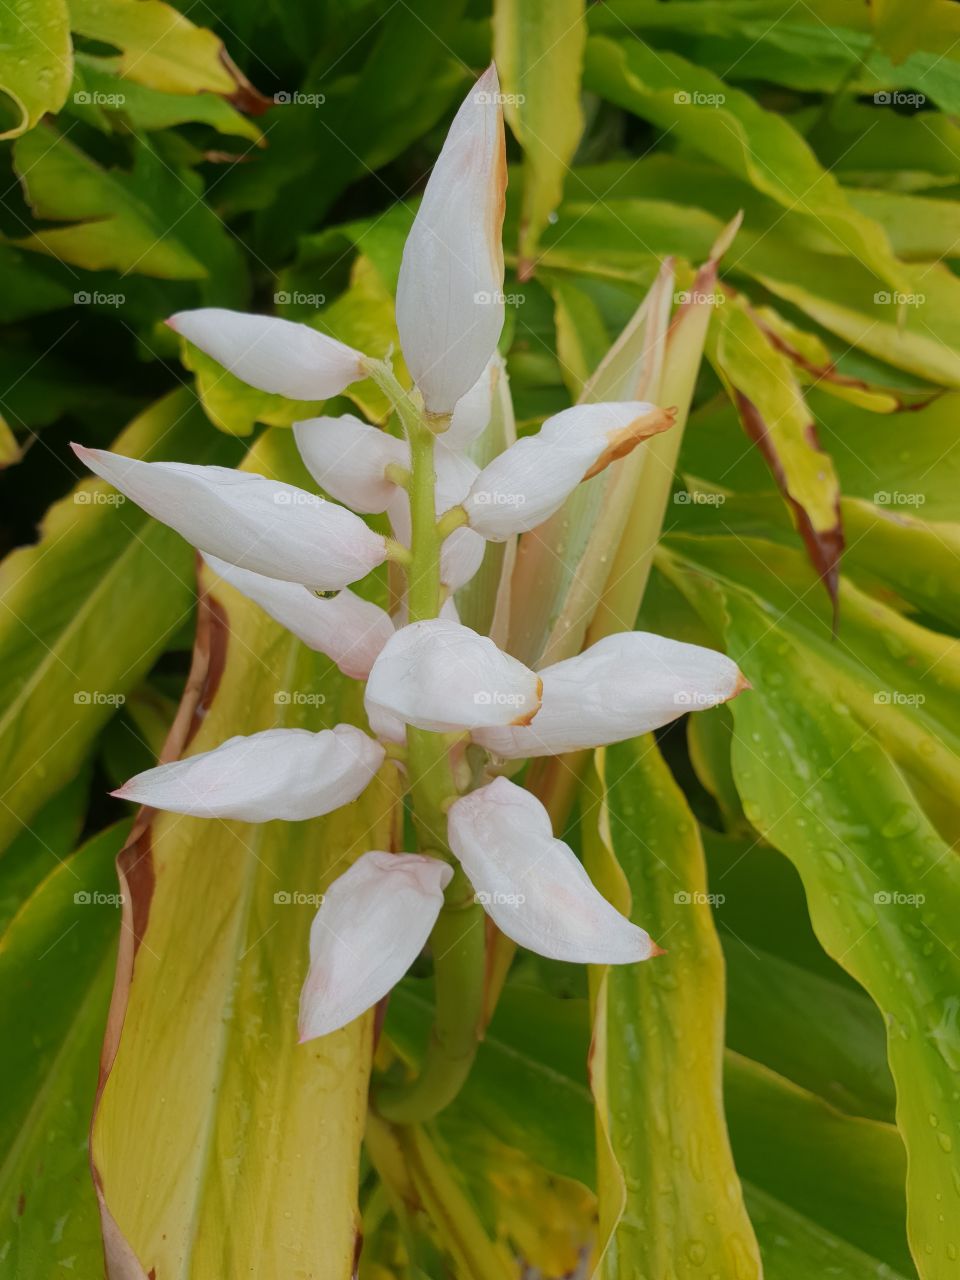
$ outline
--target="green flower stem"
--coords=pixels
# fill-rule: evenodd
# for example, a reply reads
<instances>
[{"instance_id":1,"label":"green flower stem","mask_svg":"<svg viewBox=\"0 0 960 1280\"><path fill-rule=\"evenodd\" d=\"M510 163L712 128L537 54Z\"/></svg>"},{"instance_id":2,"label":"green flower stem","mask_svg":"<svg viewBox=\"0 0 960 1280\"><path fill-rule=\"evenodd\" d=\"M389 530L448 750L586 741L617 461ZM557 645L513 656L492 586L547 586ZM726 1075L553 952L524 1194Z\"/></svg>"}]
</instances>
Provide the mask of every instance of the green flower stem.
<instances>
[{"instance_id":1,"label":"green flower stem","mask_svg":"<svg viewBox=\"0 0 960 1280\"><path fill-rule=\"evenodd\" d=\"M430 936L435 978L435 1015L432 1033L418 1077L401 1085L382 1085L375 1093L376 1110L390 1121L407 1124L429 1119L454 1099L467 1076L475 1056L483 1018L485 962L485 930L483 910L474 900L473 888L449 851L446 836L446 809L457 794L449 757L448 736L407 726L407 761L415 822L421 851L443 858L453 866L453 876L445 892L444 905ZM411 452L411 468L407 484L411 515L411 556L407 571L407 597L410 623L437 618L441 604L440 553L448 528L438 524L435 509L434 434L414 400L400 386L387 366L378 364L372 374L392 400L406 432Z\"/></svg>"}]
</instances>

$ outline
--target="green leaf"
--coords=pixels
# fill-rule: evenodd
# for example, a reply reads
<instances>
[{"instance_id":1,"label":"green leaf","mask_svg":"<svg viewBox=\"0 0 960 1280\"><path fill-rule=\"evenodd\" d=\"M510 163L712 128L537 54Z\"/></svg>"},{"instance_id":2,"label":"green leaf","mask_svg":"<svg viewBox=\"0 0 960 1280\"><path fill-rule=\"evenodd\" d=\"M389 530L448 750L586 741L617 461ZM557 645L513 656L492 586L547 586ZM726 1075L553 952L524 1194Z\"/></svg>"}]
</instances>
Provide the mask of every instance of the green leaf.
<instances>
[{"instance_id":1,"label":"green leaf","mask_svg":"<svg viewBox=\"0 0 960 1280\"><path fill-rule=\"evenodd\" d=\"M671 552L663 565L720 633L756 687L734 703L734 773L747 815L769 841L793 859L806 885L815 930L826 950L866 988L886 1018L890 1064L897 1087L897 1119L908 1154L908 1230L914 1258L922 1277L942 1275L957 1252L956 1215L938 1210L956 1199L953 1152L960 1137L960 1114L955 1081L960 1065L957 988L960 964L950 945L951 921L960 907L960 874L947 846L934 829L895 760L956 790L957 756L949 746L951 707L960 691L956 645L901 619L845 584L840 597L851 615L832 654L819 621L787 611L771 626L771 601L779 592L772 575L758 574L755 542L752 568L729 555L728 539L687 541L696 559L686 567Z\"/></svg>"},{"instance_id":2,"label":"green leaf","mask_svg":"<svg viewBox=\"0 0 960 1280\"><path fill-rule=\"evenodd\" d=\"M101 728L153 664L169 636L193 607L193 551L175 534L120 498L105 482L86 480L47 513L39 543L11 552L0 568L0 708L0 760L8 785L6 804L0 808L0 849L33 815L75 773ZM133 422L115 443L119 453L148 458L179 456L195 461L227 462L232 454L227 440L210 432L192 394L182 390L163 399Z\"/></svg>"},{"instance_id":3,"label":"green leaf","mask_svg":"<svg viewBox=\"0 0 960 1280\"><path fill-rule=\"evenodd\" d=\"M308 937L319 894L365 848L390 848L396 819L392 764L357 801L316 822L245 825L159 814L142 824L120 861L127 924L140 942L121 952L105 1056L109 1071L93 1130L93 1161L101 1182L109 1264L116 1266L130 1249L144 1274L191 1276L312 1273L320 1280L350 1280L357 1246L356 1189L372 1046L373 1012L338 1033L302 1046L297 1044L297 1004L308 961ZM228 737L276 726L320 728L361 715L359 687L338 676L331 662L308 650L246 599L220 584L202 614L194 671L179 717L180 735L191 728L190 752L210 749ZM304 474L290 433L275 431L262 437L244 465L301 483Z\"/></svg>"},{"instance_id":4,"label":"green leaf","mask_svg":"<svg viewBox=\"0 0 960 1280\"><path fill-rule=\"evenodd\" d=\"M72 77L72 50L66 0L11 0L0 10L0 46L4 51L3 67L0 73L0 92L8 98L18 117L8 123L10 112L5 105L2 121L8 126L0 132L0 138L15 137L32 128L45 113L58 111L66 100Z\"/></svg>"},{"instance_id":5,"label":"green leaf","mask_svg":"<svg viewBox=\"0 0 960 1280\"><path fill-rule=\"evenodd\" d=\"M7 1273L29 1280L58 1275L95 1275L102 1269L102 1244L85 1142L96 1089L100 1041L110 994L119 915L114 859L130 826L125 823L101 833L53 869L33 888L0 936L0 1029L4 1042L0 1134L6 1154L0 1169L0 1196L5 1206L0 1247Z\"/></svg>"},{"instance_id":6,"label":"green leaf","mask_svg":"<svg viewBox=\"0 0 960 1280\"><path fill-rule=\"evenodd\" d=\"M557 0L546 6L535 0L496 0L493 16L494 52L505 100L504 113L525 155L520 217L519 274L521 281L532 274L540 234L561 198L564 176L584 130L580 102L580 80L586 35L585 0Z\"/></svg>"},{"instance_id":7,"label":"green leaf","mask_svg":"<svg viewBox=\"0 0 960 1280\"><path fill-rule=\"evenodd\" d=\"M210 31L196 26L174 8L158 0L69 0L71 29L88 39L117 47L121 52L103 62L119 75L152 88L171 93L190 94L206 90L229 96L241 91L252 92L249 84L229 58L219 38Z\"/></svg>"},{"instance_id":8,"label":"green leaf","mask_svg":"<svg viewBox=\"0 0 960 1280\"><path fill-rule=\"evenodd\" d=\"M114 269L170 279L195 279L204 277L208 271L181 239L173 237L165 221L157 215L155 187L173 179L143 146L136 151L137 166L131 174L102 168L52 128L39 127L19 140L14 147L14 164L25 186L35 217L72 223L40 230L17 241L18 245L91 270Z\"/></svg>"},{"instance_id":9,"label":"green leaf","mask_svg":"<svg viewBox=\"0 0 960 1280\"><path fill-rule=\"evenodd\" d=\"M209 125L221 134L245 138L257 144L262 144L263 133L253 121L241 114L223 98L212 92L175 93L162 91L118 76L105 68L105 60L81 54L77 59L78 82L82 87L73 101L87 94L87 101L78 103L104 112L109 116L115 113L135 129L160 130L188 123L200 123Z\"/></svg>"},{"instance_id":10,"label":"green leaf","mask_svg":"<svg viewBox=\"0 0 960 1280\"><path fill-rule=\"evenodd\" d=\"M704 859L695 823L682 794L650 738L607 748L597 756L602 793L598 840L585 820L585 859L602 888L607 875L622 875L626 888L621 907L668 951L642 965L614 966L590 975L595 1004L591 1075L601 1129L608 1140L619 1173L605 1178L606 1160L600 1155L600 1231L609 1223L613 1233L603 1252L603 1275L697 1277L706 1261L717 1276L738 1280L761 1274L759 1255L744 1205L724 1121L721 1078L724 1031L724 972L722 955L711 917ZM613 873L601 870L609 860Z\"/></svg>"},{"instance_id":11,"label":"green leaf","mask_svg":"<svg viewBox=\"0 0 960 1280\"><path fill-rule=\"evenodd\" d=\"M726 84L718 77L674 54L654 51L638 40L621 45L600 36L588 40L584 74L586 86L629 110L633 110L705 154L773 199L816 223L845 252L892 286L906 290L905 277L881 227L855 209L832 174L823 168L809 146L784 117L763 110L749 95Z\"/></svg>"}]
</instances>

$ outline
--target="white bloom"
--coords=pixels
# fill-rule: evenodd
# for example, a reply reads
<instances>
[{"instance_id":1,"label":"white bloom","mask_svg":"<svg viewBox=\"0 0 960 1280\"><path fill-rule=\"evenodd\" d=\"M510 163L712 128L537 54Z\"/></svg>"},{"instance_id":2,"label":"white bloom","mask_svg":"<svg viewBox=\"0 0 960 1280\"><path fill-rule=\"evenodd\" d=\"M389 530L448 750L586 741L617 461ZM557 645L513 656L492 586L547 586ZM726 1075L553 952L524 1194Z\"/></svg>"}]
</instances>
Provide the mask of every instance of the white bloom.
<instances>
[{"instance_id":1,"label":"white bloom","mask_svg":"<svg viewBox=\"0 0 960 1280\"><path fill-rule=\"evenodd\" d=\"M239 312L218 308L205 308L177 313L167 320L168 325L222 365L240 380L261 390L299 400L323 400L339 394L350 384L367 376L363 354L305 325L274 317Z\"/></svg>"},{"instance_id":2,"label":"white bloom","mask_svg":"<svg viewBox=\"0 0 960 1280\"><path fill-rule=\"evenodd\" d=\"M511 535L533 529L554 513L577 485L631 451L641 440L672 425L675 416L673 410L661 410L646 402L580 404L547 419L537 434L518 440L485 467L476 478L464 503L470 526L491 541L503 541Z\"/></svg>"},{"instance_id":3,"label":"white bloom","mask_svg":"<svg viewBox=\"0 0 960 1280\"><path fill-rule=\"evenodd\" d=\"M231 468L168 462L144 462L105 451L73 445L74 451L90 470L108 481L155 518L169 525L203 552L264 575L309 584L325 590L336 590L360 579L387 558L385 539L371 531L359 516L297 487Z\"/></svg>"},{"instance_id":4,"label":"white bloom","mask_svg":"<svg viewBox=\"0 0 960 1280\"><path fill-rule=\"evenodd\" d=\"M413 623L396 632L384 647L371 670L366 693L367 714L385 712L417 728L441 732L484 726L528 723L540 705L540 679L517 660L501 652L491 640L459 624L441 618Z\"/></svg>"},{"instance_id":5,"label":"white bloom","mask_svg":"<svg viewBox=\"0 0 960 1280\"><path fill-rule=\"evenodd\" d=\"M495 349L503 323L503 257L501 241L506 181L503 122L496 70L492 65L473 87L457 113L431 175L403 251L396 298L397 322L404 359L430 413L448 414L477 381Z\"/></svg>"},{"instance_id":6,"label":"white bloom","mask_svg":"<svg viewBox=\"0 0 960 1280\"><path fill-rule=\"evenodd\" d=\"M475 739L499 757L512 758L557 754L617 742L649 732L687 712L719 705L748 687L736 664L721 652L643 632L623 632L602 639L582 653L541 670L543 685L542 706L533 724L526 728L486 729L475 732Z\"/></svg>"},{"instance_id":7,"label":"white bloom","mask_svg":"<svg viewBox=\"0 0 960 1280\"><path fill-rule=\"evenodd\" d=\"M324 416L295 423L293 429L299 452L310 473L322 488L355 511L367 513L384 512L397 490L396 484L384 475L391 462L407 470L410 466L410 452L407 443L389 435L384 431L363 422L352 414L336 417Z\"/></svg>"},{"instance_id":8,"label":"white bloom","mask_svg":"<svg viewBox=\"0 0 960 1280\"><path fill-rule=\"evenodd\" d=\"M374 660L394 630L394 625L386 611L345 588L331 599L321 599L302 585L264 576L236 566L207 554L204 559L214 573L256 604L310 648L331 658L345 675L366 680Z\"/></svg>"},{"instance_id":9,"label":"white bloom","mask_svg":"<svg viewBox=\"0 0 960 1280\"><path fill-rule=\"evenodd\" d=\"M577 963L624 964L646 959L658 952L647 933L626 919L599 893L571 849L553 836L548 812L532 794L502 777L458 800L448 813L448 837L451 849L461 863L481 903L503 933L521 945L546 957Z\"/></svg>"},{"instance_id":10,"label":"white bloom","mask_svg":"<svg viewBox=\"0 0 960 1280\"><path fill-rule=\"evenodd\" d=\"M127 781L114 795L119 798L160 809L207 818L213 817L259 823L275 819L295 822L317 817L355 800L376 774L385 756L383 747L354 726L342 725L315 733L302 729L274 729L231 738L212 750L148 770Z\"/></svg>"},{"instance_id":11,"label":"white bloom","mask_svg":"<svg viewBox=\"0 0 960 1280\"><path fill-rule=\"evenodd\" d=\"M457 402L453 411L448 429L438 436L438 443L450 450L468 451L490 423L492 413L493 393L496 378L502 374L502 360L496 351L477 381Z\"/></svg>"},{"instance_id":12,"label":"white bloom","mask_svg":"<svg viewBox=\"0 0 960 1280\"><path fill-rule=\"evenodd\" d=\"M361 856L328 890L312 924L310 939L310 967L300 998L299 1034L301 1043L334 1031L353 1021L383 998L402 977L426 943L443 903L443 891L453 875L449 865L435 858L371 851Z\"/></svg>"}]
</instances>

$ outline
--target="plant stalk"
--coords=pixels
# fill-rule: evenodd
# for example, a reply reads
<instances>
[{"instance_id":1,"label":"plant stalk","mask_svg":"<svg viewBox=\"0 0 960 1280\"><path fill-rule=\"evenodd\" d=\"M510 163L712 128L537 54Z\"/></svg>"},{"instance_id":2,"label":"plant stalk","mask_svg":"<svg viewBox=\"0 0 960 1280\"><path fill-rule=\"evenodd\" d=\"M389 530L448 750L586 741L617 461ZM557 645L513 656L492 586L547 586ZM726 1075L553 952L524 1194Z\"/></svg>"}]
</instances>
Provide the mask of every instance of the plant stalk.
<instances>
[{"instance_id":1,"label":"plant stalk","mask_svg":"<svg viewBox=\"0 0 960 1280\"><path fill-rule=\"evenodd\" d=\"M458 794L449 758L449 744L444 735L407 726L408 762L415 825L421 851L450 861L455 872L445 892L445 902L430 936L435 978L435 1016L429 1044L418 1077L401 1085L382 1085L374 1095L378 1112L391 1121L407 1124L432 1118L456 1096L470 1069L476 1052L483 1015L485 960L484 911L474 900L473 888L449 851L446 836L446 808ZM435 509L434 434L414 404L392 376L382 374L378 379L392 397L407 433L411 454L409 492L412 538L407 590L410 623L437 618L441 602L440 555L445 530L438 527Z\"/></svg>"}]
</instances>

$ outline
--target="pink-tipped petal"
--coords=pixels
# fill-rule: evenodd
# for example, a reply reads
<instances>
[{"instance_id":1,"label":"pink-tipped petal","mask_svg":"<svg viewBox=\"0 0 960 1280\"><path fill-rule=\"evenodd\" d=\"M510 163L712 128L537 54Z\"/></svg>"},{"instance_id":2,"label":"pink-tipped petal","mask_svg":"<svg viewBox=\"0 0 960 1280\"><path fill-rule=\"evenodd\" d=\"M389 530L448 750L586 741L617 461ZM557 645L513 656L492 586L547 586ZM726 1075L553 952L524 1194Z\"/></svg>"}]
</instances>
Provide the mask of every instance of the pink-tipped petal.
<instances>
[{"instance_id":1,"label":"pink-tipped petal","mask_svg":"<svg viewBox=\"0 0 960 1280\"><path fill-rule=\"evenodd\" d=\"M548 813L532 794L502 777L454 802L448 814L448 840L476 892L477 898L502 932L523 947L550 958L576 963L626 964L650 958L656 950L648 934L619 913L597 890L571 849L553 835Z\"/></svg>"},{"instance_id":2,"label":"pink-tipped petal","mask_svg":"<svg viewBox=\"0 0 960 1280\"><path fill-rule=\"evenodd\" d=\"M463 502L471 527L491 541L503 541L512 535L533 529L554 513L577 485L635 447L641 440L670 426L675 418L672 411L663 411L646 402L615 402L577 405L546 420L537 434L522 438L507 449L480 471Z\"/></svg>"},{"instance_id":3,"label":"pink-tipped petal","mask_svg":"<svg viewBox=\"0 0 960 1280\"><path fill-rule=\"evenodd\" d=\"M543 704L533 723L527 727L475 731L474 738L496 755L508 759L559 754L625 740L659 728L687 712L707 709L729 700L743 688L741 674L733 661L720 652L643 632L622 632L601 640L579 655L543 669Z\"/></svg>"},{"instance_id":4,"label":"pink-tipped petal","mask_svg":"<svg viewBox=\"0 0 960 1280\"><path fill-rule=\"evenodd\" d=\"M344 1027L376 1004L401 979L426 943L443 903L443 891L453 875L449 865L439 860L418 855L395 855L380 851L367 852L330 886L312 924L310 939L310 968L300 996L299 1036L302 1043Z\"/></svg>"},{"instance_id":5,"label":"pink-tipped petal","mask_svg":"<svg viewBox=\"0 0 960 1280\"><path fill-rule=\"evenodd\" d=\"M480 377L496 347L504 319L502 231L506 178L502 105L496 71L492 65L472 88L457 113L431 175L403 251L397 291L397 322L405 361L432 414L449 414Z\"/></svg>"},{"instance_id":6,"label":"pink-tipped petal","mask_svg":"<svg viewBox=\"0 0 960 1280\"><path fill-rule=\"evenodd\" d=\"M298 400L323 400L339 394L351 384L366 377L363 354L305 325L275 317L244 313L220 308L204 308L177 313L168 319L168 325L219 363L240 380L261 390Z\"/></svg>"},{"instance_id":7,"label":"pink-tipped petal","mask_svg":"<svg viewBox=\"0 0 960 1280\"><path fill-rule=\"evenodd\" d=\"M376 774L384 758L384 748L353 725L342 725L315 733L302 729L273 729L246 736L233 737L212 750L148 770L130 779L116 794L120 798L151 807L198 817L229 819L255 823L273 820L300 821L320 816L355 800Z\"/></svg>"},{"instance_id":8,"label":"pink-tipped petal","mask_svg":"<svg viewBox=\"0 0 960 1280\"><path fill-rule=\"evenodd\" d=\"M74 445L74 451L90 470L105 479L151 515L169 525L201 551L257 573L287 581L310 584L325 590L338 590L363 577L386 559L385 538L372 532L360 517L340 506L294 486L230 468L169 462L143 462L106 451Z\"/></svg>"}]
</instances>

